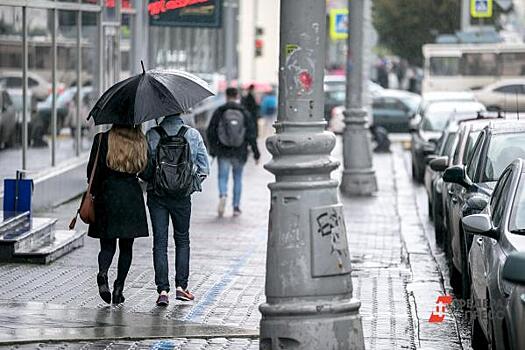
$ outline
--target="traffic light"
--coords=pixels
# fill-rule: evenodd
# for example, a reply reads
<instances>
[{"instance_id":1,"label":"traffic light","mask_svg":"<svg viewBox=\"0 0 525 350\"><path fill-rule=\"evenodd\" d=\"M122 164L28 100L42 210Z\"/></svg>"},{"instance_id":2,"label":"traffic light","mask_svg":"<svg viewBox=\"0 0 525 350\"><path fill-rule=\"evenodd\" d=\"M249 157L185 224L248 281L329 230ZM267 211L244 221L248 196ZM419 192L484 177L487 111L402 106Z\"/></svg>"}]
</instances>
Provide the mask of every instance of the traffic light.
<instances>
[{"instance_id":1,"label":"traffic light","mask_svg":"<svg viewBox=\"0 0 525 350\"><path fill-rule=\"evenodd\" d=\"M264 36L264 32L263 28L259 27L256 27L255 34L255 57L259 57L262 56L263 52L264 42L262 38L263 34Z\"/></svg>"}]
</instances>

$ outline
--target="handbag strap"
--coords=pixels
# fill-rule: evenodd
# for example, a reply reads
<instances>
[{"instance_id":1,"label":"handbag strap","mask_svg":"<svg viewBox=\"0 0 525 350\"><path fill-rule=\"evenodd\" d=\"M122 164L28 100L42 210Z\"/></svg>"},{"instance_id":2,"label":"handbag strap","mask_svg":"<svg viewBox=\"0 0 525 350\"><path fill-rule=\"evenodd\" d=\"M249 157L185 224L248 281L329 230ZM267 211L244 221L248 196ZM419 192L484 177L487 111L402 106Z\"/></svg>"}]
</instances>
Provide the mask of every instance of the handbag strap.
<instances>
[{"instance_id":1,"label":"handbag strap","mask_svg":"<svg viewBox=\"0 0 525 350\"><path fill-rule=\"evenodd\" d=\"M99 155L100 151L102 138L102 134L99 135L99 140L98 144L97 151L95 159L93 168L91 172L89 181L88 186L87 193L91 193L91 188L98 162Z\"/></svg>"}]
</instances>

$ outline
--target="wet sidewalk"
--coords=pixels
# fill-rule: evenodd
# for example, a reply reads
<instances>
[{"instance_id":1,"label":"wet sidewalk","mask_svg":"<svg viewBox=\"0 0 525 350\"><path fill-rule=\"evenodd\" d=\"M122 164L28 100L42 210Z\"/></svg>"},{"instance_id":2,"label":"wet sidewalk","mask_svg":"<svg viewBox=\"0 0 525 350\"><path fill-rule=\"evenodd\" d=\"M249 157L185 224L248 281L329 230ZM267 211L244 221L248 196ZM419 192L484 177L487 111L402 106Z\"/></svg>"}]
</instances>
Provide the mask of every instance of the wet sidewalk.
<instances>
[{"instance_id":1,"label":"wet sidewalk","mask_svg":"<svg viewBox=\"0 0 525 350\"><path fill-rule=\"evenodd\" d=\"M108 307L99 299L96 284L98 241L88 238L84 247L48 266L0 264L0 349L258 349L259 306L264 300L264 276L269 194L266 184L273 181L273 176L250 161L246 169L241 218L231 218L231 208L223 220L216 217L217 194L215 164L212 178L207 181L203 194L194 196L191 235L192 252L190 286L197 300L188 304L172 300L168 308L160 309L155 306L156 295L151 252L151 238L136 239L133 263L125 290L126 302L120 307ZM438 296L444 294L442 272L427 239L428 229L426 202L421 205L424 190L411 182L406 155L397 144L392 154L376 155L374 159L380 192L372 198L343 198L353 266L354 296L362 301L361 312L366 349L463 349L454 315L447 313L444 323L434 324L428 322ZM66 226L78 203L74 202L62 206L47 214L59 217L59 225ZM170 266L173 266L173 246L170 242ZM340 145L333 153L337 158L341 157ZM7 345L8 341L27 344ZM174 281L172 268L170 281ZM110 279L116 275L112 269Z\"/></svg>"}]
</instances>

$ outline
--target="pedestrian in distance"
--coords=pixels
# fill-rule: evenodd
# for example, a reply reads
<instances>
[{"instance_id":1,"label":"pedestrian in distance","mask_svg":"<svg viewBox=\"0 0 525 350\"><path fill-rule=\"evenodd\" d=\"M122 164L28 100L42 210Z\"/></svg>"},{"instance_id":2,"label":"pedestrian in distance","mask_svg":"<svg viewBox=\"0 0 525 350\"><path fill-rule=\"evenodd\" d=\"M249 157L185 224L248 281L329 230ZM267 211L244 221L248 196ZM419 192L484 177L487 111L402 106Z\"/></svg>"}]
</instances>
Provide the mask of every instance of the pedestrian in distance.
<instances>
[{"instance_id":1,"label":"pedestrian in distance","mask_svg":"<svg viewBox=\"0 0 525 350\"><path fill-rule=\"evenodd\" d=\"M149 209L153 232L153 256L156 286L159 295L156 302L157 306L167 306L169 302L169 294L170 290L168 260L167 256L169 219L171 218L174 230L175 252L175 278L176 300L191 301L195 298L188 288L188 283L190 263L190 240L189 235L191 212L191 194L196 191L201 191L201 184L209 173L209 164L207 151L200 133L195 129L185 125L179 113L165 117L158 127L150 129L146 135L148 143L148 168L142 177L148 181L147 192L147 205Z\"/></svg>"},{"instance_id":2,"label":"pedestrian in distance","mask_svg":"<svg viewBox=\"0 0 525 350\"><path fill-rule=\"evenodd\" d=\"M126 277L131 266L133 245L135 238L148 236L148 228L143 193L137 175L144 170L147 164L147 143L140 126L127 126L114 124L109 131L96 134L92 147L87 169L87 175L89 179L95 166L91 187L91 192L94 198L95 221L89 225L88 236L100 239L100 250L98 256L99 271L97 277L97 282L100 296L107 303L119 304L124 302L123 290ZM119 247L119 254L117 270L117 277L113 285L113 293L109 290L108 272L116 251L117 242Z\"/></svg>"},{"instance_id":3,"label":"pedestrian in distance","mask_svg":"<svg viewBox=\"0 0 525 350\"><path fill-rule=\"evenodd\" d=\"M259 137L259 129L258 125L259 115L259 106L257 102L254 94L255 88L255 84L250 84L245 95L242 100L242 104L244 108L248 111L252 119L255 123L256 129L256 136Z\"/></svg>"},{"instance_id":4,"label":"pedestrian in distance","mask_svg":"<svg viewBox=\"0 0 525 350\"><path fill-rule=\"evenodd\" d=\"M261 101L261 112L264 122L264 135L265 137L272 134L272 125L276 119L277 113L277 97L276 92L274 89L270 92L266 93L263 97Z\"/></svg>"},{"instance_id":5,"label":"pedestrian in distance","mask_svg":"<svg viewBox=\"0 0 525 350\"><path fill-rule=\"evenodd\" d=\"M239 93L237 89L231 87L226 89L226 94L227 102L215 111L210 121L207 131L208 142L210 149L210 155L218 158L218 175L219 197L218 216L223 218L225 210L228 191L228 181L230 170L232 168L233 178L233 215L238 217L241 213L240 204L241 199L243 170L248 157L248 145L250 146L257 165L260 157L256 139L256 128L254 120L250 118L249 114L238 102Z\"/></svg>"}]
</instances>

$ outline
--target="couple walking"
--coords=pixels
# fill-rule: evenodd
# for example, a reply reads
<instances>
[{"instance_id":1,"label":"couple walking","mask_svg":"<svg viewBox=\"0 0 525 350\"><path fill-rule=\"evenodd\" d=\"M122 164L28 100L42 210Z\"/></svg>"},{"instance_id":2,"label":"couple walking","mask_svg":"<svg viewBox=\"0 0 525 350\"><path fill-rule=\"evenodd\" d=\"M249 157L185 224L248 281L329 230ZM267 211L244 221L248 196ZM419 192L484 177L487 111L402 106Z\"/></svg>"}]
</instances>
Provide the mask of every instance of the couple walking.
<instances>
[{"instance_id":1,"label":"couple walking","mask_svg":"<svg viewBox=\"0 0 525 350\"><path fill-rule=\"evenodd\" d=\"M153 231L153 260L158 297L156 302L158 306L168 306L170 288L167 256L169 219L172 219L176 252L175 266L176 272L175 280L176 300L191 301L194 297L188 288L190 249L189 231L191 212L191 193L202 190L201 184L209 174L208 154L199 131L185 125L179 112L170 114L156 127L143 134L140 122L145 119L137 116L137 109L148 115L153 114L151 110L146 113L144 107L134 103L134 113L126 109L131 105L127 96L107 98L111 88L101 98L90 113L97 123L102 124L113 118L111 130L95 135L87 169L89 184L88 191L93 197L94 217L89 223L88 236L100 239L97 281L100 296L107 303L119 304L125 301L123 294L124 284L131 265L134 239L149 236L144 200L139 178L147 182L147 203ZM219 175L220 203L224 211L229 169L233 166L234 180L234 210L239 215L240 185L242 167L246 161L248 143L252 146L255 158L260 158L255 139L255 127L237 102L237 89L227 89L228 102L216 112L210 123L215 132L209 130L211 154L219 157ZM111 293L108 278L108 273L118 245L119 249L117 276ZM139 87L158 73L144 73L134 88ZM117 94L125 89L117 86ZM167 101L163 90L164 98L157 103ZM112 108L110 100L117 100ZM168 85L165 80L161 80L164 87ZM186 80L188 74L181 74ZM232 114L227 111L240 112Z\"/></svg>"},{"instance_id":2,"label":"couple walking","mask_svg":"<svg viewBox=\"0 0 525 350\"><path fill-rule=\"evenodd\" d=\"M119 304L124 302L123 290L125 280L131 265L134 239L149 236L143 193L139 181L139 177L147 182L147 204L151 220L153 235L153 256L155 275L155 281L159 295L156 303L160 306L167 306L169 302L170 283L168 277L168 259L167 255L169 218L172 220L176 250L176 300L190 301L195 298L188 289L190 246L189 231L191 211L191 193L200 189L200 183L209 175L209 168L207 152L200 134L197 130L185 126L179 115L172 115L164 118L159 126L150 130L144 135L140 126L113 125L109 131L95 135L87 170L89 177L96 163L96 173L90 190L94 197L96 219L89 227L88 236L100 239L100 251L98 257L99 272L97 276L97 282L101 298L108 303ZM157 152L163 152L162 145L170 136L184 137L190 149L194 180L190 189L184 193L173 195L155 188L157 163ZM117 276L113 286L113 293L109 290L108 271L116 251L118 240L119 252Z\"/></svg>"}]
</instances>

